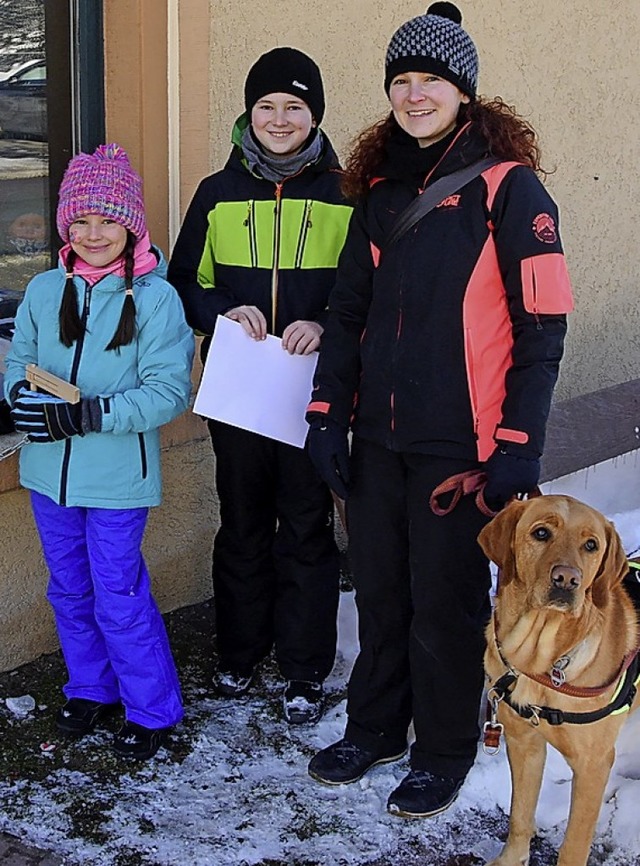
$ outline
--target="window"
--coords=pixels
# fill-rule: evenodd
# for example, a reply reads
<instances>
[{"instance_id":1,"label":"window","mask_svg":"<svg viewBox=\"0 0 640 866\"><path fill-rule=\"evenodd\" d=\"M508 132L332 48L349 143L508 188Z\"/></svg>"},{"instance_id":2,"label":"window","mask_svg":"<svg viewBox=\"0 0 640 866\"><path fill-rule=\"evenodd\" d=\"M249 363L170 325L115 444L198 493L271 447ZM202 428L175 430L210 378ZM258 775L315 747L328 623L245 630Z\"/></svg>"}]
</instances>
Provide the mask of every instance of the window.
<instances>
[{"instance_id":1,"label":"window","mask_svg":"<svg viewBox=\"0 0 640 866\"><path fill-rule=\"evenodd\" d=\"M69 159L78 150L91 150L102 141L104 134L104 113L102 52L96 47L102 45L102 0L0 0L0 398L2 394L3 360L9 345L11 316L31 277L55 264L60 241L55 230L55 211L58 186Z\"/></svg>"}]
</instances>

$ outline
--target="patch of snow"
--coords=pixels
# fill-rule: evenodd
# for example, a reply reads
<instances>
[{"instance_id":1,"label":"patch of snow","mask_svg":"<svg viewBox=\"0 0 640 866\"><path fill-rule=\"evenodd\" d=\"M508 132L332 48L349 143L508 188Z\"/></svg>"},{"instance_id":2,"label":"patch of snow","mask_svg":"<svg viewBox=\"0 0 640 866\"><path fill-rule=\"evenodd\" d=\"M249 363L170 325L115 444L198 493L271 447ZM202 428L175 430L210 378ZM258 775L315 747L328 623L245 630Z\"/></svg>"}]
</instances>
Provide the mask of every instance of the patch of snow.
<instances>
[{"instance_id":1,"label":"patch of snow","mask_svg":"<svg viewBox=\"0 0 640 866\"><path fill-rule=\"evenodd\" d=\"M8 697L4 700L7 707L15 716L22 717L26 716L34 710L36 705L35 699L30 695L22 695L24 696Z\"/></svg>"},{"instance_id":2,"label":"patch of snow","mask_svg":"<svg viewBox=\"0 0 640 866\"><path fill-rule=\"evenodd\" d=\"M103 729L76 743L60 745L55 753L65 752L69 766L55 769L41 781L0 779L1 828L70 859L66 862L110 866L131 861L144 866L285 866L441 866L478 863L496 857L506 833L510 794L509 772L504 748L497 756L485 755L479 747L477 761L453 807L431 820L406 821L386 813L386 798L408 770L408 759L377 767L353 785L332 787L319 785L307 775L306 764L315 751L342 737L347 716L343 690L357 651L357 626L353 594L342 593L339 616L339 654L327 685L330 708L316 726L291 728L282 720L282 684L272 665L258 675L260 689L237 701L214 698L210 684L185 675L186 720L172 737L178 750L187 730L190 738L179 759L163 748L154 761L123 766L112 759L113 773L93 770L94 755L108 753L111 735ZM637 819L640 792L640 712L624 726L596 833L590 866L640 866L640 826ZM550 748L537 815L539 829L538 850L532 860L541 865L554 862L553 851L562 841L570 800L570 772L562 757ZM628 551L640 545L640 512L613 515ZM74 809L98 815L94 837L74 827Z\"/></svg>"}]
</instances>

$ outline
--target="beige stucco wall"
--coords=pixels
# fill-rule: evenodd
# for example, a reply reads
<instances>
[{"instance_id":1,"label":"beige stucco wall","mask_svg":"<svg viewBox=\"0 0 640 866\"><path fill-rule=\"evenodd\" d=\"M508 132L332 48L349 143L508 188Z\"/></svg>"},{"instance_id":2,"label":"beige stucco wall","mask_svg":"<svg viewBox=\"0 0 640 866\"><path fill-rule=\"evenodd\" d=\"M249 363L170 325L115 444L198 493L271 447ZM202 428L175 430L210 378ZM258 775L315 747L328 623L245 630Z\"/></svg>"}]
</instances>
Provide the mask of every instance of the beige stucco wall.
<instances>
[{"instance_id":1,"label":"beige stucco wall","mask_svg":"<svg viewBox=\"0 0 640 866\"><path fill-rule=\"evenodd\" d=\"M638 227L640 223L640 150L637 122L640 111L640 74L636 51L640 41L640 3L636 0L613 0L605 5L584 0L459 0L465 25L478 46L481 61L480 93L503 96L531 121L541 134L545 165L556 170L546 181L561 207L563 236L575 290L577 310L573 316L557 397L572 396L634 378L640 374L640 307L636 299L640 270ZM351 136L387 110L382 84L384 53L393 30L409 17L424 13L429 0L355 0L351 3L310 0L251 0L210 0L209 79L211 90L210 126L212 165L218 168L226 158L231 124L242 108L243 84L247 69L259 54L277 45L292 45L310 53L322 67L328 105L324 127L343 156ZM198 66L200 83L205 74L205 58L190 58Z\"/></svg>"},{"instance_id":2,"label":"beige stucco wall","mask_svg":"<svg viewBox=\"0 0 640 866\"><path fill-rule=\"evenodd\" d=\"M106 139L120 143L127 151L133 164L143 178L147 222L152 240L166 252L168 248L168 169L167 4L158 0L108 0L104 4L104 44Z\"/></svg>"}]
</instances>

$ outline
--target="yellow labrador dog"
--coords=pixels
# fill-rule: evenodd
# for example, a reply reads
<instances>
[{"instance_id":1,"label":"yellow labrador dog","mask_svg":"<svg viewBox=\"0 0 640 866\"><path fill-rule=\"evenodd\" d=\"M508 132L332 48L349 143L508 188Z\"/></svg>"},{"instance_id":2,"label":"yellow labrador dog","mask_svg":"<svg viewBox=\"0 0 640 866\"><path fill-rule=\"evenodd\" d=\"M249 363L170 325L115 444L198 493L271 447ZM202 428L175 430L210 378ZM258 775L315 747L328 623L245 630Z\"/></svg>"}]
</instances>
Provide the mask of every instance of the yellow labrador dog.
<instances>
[{"instance_id":1,"label":"yellow labrador dog","mask_svg":"<svg viewBox=\"0 0 640 866\"><path fill-rule=\"evenodd\" d=\"M494 616L488 628L485 660L492 717L484 729L494 747L503 725L512 780L511 814L508 839L501 855L489 866L528 866L530 841L535 831L535 811L542 779L547 741L560 751L573 771L570 813L564 841L559 852L558 866L586 866L606 783L615 757L615 740L631 706L637 706L634 684L638 679L639 624L635 608L622 582L630 568L614 525L594 509L567 495L550 495L510 503L478 536L483 551L499 567L499 582Z\"/></svg>"}]
</instances>

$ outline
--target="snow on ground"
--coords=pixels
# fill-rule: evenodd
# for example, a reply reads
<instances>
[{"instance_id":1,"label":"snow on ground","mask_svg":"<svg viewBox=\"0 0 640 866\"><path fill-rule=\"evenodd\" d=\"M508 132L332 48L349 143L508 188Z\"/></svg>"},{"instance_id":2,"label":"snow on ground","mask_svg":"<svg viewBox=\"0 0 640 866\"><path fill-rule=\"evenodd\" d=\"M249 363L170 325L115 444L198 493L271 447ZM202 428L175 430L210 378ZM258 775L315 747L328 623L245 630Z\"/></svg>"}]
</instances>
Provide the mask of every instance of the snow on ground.
<instances>
[{"instance_id":1,"label":"snow on ground","mask_svg":"<svg viewBox=\"0 0 640 866\"><path fill-rule=\"evenodd\" d=\"M323 787L307 777L306 763L314 751L341 737L345 722L344 685L357 649L353 594L342 593L339 624L339 657L328 683L331 707L317 727L290 729L282 721L280 711L281 684L272 662L265 665L253 696L242 701L219 700L211 695L212 650L207 621L180 623L179 614L169 618L170 634L177 648L188 716L173 736L171 746L145 765L124 767L108 750L110 733L102 729L79 743L58 742L54 751L44 754L39 747L58 701L65 670L58 656L48 657L50 669L40 686L30 683L39 708L24 720L14 718L3 705L0 709L0 757L9 739L20 741L13 771L0 771L0 829L66 856L65 863L98 866L385 866L466 866L481 864L498 853L506 833L510 788L505 752L491 758L479 749L478 759L456 803L445 814L427 821L406 821L386 814L386 797L408 770L407 759L374 769L355 785ZM630 719L619 738L618 755L605 796L590 866L640 866L640 825L637 818L640 795L640 712ZM540 833L534 843L531 866L550 866L563 835L570 797L570 773L563 759L550 749L537 817ZM640 512L612 516L629 553L640 546ZM0 680L6 696L28 683L18 673Z\"/></svg>"}]
</instances>

